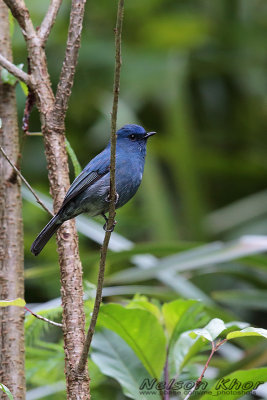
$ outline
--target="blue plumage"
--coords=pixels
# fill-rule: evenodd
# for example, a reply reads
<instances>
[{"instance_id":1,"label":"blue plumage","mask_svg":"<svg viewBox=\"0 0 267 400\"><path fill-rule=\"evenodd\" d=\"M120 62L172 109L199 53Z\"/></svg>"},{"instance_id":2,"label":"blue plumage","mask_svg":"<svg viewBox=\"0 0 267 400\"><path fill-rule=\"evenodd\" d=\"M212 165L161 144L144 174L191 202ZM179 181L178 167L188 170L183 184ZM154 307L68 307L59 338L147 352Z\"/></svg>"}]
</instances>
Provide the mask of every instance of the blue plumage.
<instances>
[{"instance_id":1,"label":"blue plumage","mask_svg":"<svg viewBox=\"0 0 267 400\"><path fill-rule=\"evenodd\" d=\"M34 255L38 255L51 237L62 224L64 222L82 213L88 213L90 216L103 215L109 210L109 202L108 200L110 181L109 167L110 163L110 142L105 149L87 164L84 169L74 181L70 187L67 193L60 209L57 213L40 233L32 245L31 250ZM144 128L140 126L132 124L127 124L117 131L116 156L116 191L118 195L116 208L121 207L131 199L137 191L142 179L145 161L147 139L156 132L146 132Z\"/></svg>"}]
</instances>

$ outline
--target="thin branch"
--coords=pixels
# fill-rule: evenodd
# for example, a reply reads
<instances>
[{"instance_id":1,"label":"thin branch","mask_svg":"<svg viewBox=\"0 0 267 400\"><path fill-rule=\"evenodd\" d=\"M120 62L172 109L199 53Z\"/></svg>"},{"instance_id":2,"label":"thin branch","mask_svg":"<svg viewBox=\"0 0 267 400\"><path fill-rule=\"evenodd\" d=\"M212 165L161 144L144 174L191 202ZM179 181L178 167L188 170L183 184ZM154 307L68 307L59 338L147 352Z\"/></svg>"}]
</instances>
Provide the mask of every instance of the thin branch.
<instances>
[{"instance_id":1,"label":"thin branch","mask_svg":"<svg viewBox=\"0 0 267 400\"><path fill-rule=\"evenodd\" d=\"M11 62L6 59L1 53L0 55L0 65L10 72L13 75L20 80L24 82L29 86L32 86L32 81L31 76L23 71Z\"/></svg>"},{"instance_id":2,"label":"thin branch","mask_svg":"<svg viewBox=\"0 0 267 400\"><path fill-rule=\"evenodd\" d=\"M62 329L63 325L60 323L58 323L48 319L42 316L35 313L25 306L24 305L24 309L34 316L35 317L54 326L61 327Z\"/></svg>"},{"instance_id":3,"label":"thin branch","mask_svg":"<svg viewBox=\"0 0 267 400\"><path fill-rule=\"evenodd\" d=\"M116 128L117 118L118 104L120 88L120 73L122 61L121 60L121 38L123 18L124 8L124 0L119 0L118 6L117 19L116 27L114 31L115 33L115 68L114 77L113 98L113 102L111 118L111 150L110 173L110 198L111 202L110 205L109 214L108 229L111 229L113 227L115 215L116 197L115 173L116 153Z\"/></svg>"},{"instance_id":4,"label":"thin branch","mask_svg":"<svg viewBox=\"0 0 267 400\"><path fill-rule=\"evenodd\" d=\"M109 241L110 239L111 233L114 227L115 219L116 196L115 173L116 145L116 125L120 82L121 56L121 38L123 17L124 5L124 0L119 0L118 6L117 19L115 31L115 72L114 77L113 100L111 128L111 150L110 173L110 201L109 216L107 224L107 228L101 250L96 296L92 316L86 338L81 357L77 369L77 373L82 373L85 367L90 347L96 324L102 298L102 292L104 280L105 267Z\"/></svg>"},{"instance_id":5,"label":"thin branch","mask_svg":"<svg viewBox=\"0 0 267 400\"><path fill-rule=\"evenodd\" d=\"M64 59L59 81L57 88L55 104L55 109L57 116L57 120L64 120L64 119L68 104L68 100L70 96L72 87L73 85L75 68L77 63L78 55L80 44L81 35L83 19L85 2L87 0L72 0L72 4L70 16L70 21L69 25L67 42Z\"/></svg>"},{"instance_id":6,"label":"thin branch","mask_svg":"<svg viewBox=\"0 0 267 400\"><path fill-rule=\"evenodd\" d=\"M62 2L62 0L51 0L49 7L45 16L38 30L38 35L41 40L43 45L45 44L48 38L57 16L58 11Z\"/></svg>"},{"instance_id":7,"label":"thin branch","mask_svg":"<svg viewBox=\"0 0 267 400\"><path fill-rule=\"evenodd\" d=\"M12 167L19 176L24 183L34 196L36 199L37 203L39 203L44 209L47 212L51 215L54 216L52 212L48 209L38 196L31 186L18 169L10 159L3 148L0 145L0 150L1 152Z\"/></svg>"},{"instance_id":8,"label":"thin branch","mask_svg":"<svg viewBox=\"0 0 267 400\"><path fill-rule=\"evenodd\" d=\"M82 353L78 365L77 370L78 374L83 372L86 364L89 351L96 324L100 306L102 299L102 291L104 279L105 267L106 256L108 244L110 239L111 233L107 231L105 235L104 241L101 249L101 253L97 285L96 296L92 316L86 338Z\"/></svg>"},{"instance_id":9,"label":"thin branch","mask_svg":"<svg viewBox=\"0 0 267 400\"><path fill-rule=\"evenodd\" d=\"M22 30L22 32L26 40L30 37L34 35L35 35L35 30L32 23L29 12L25 4L24 0L3 0L10 9L14 17L18 22Z\"/></svg>"},{"instance_id":10,"label":"thin branch","mask_svg":"<svg viewBox=\"0 0 267 400\"><path fill-rule=\"evenodd\" d=\"M228 340L226 339L219 341L216 345L213 341L212 344L212 349L208 359L200 376L197 380L192 388L187 395L184 400L188 400L196 389L197 389L201 382L207 369L210 362L214 354L219 348L222 345Z\"/></svg>"}]
</instances>

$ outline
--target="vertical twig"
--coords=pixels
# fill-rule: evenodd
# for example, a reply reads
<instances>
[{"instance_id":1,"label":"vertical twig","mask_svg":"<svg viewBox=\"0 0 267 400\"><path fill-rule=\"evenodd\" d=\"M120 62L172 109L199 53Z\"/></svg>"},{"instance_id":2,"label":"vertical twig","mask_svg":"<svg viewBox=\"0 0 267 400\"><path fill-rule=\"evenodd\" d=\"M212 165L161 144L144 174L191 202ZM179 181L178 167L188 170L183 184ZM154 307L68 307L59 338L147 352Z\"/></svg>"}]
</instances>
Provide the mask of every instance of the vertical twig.
<instances>
[{"instance_id":1,"label":"vertical twig","mask_svg":"<svg viewBox=\"0 0 267 400\"><path fill-rule=\"evenodd\" d=\"M115 218L116 196L115 171L116 151L116 128L118 104L120 81L121 57L121 38L124 7L124 0L119 0L118 5L116 28L115 29L115 68L113 94L113 102L111 124L111 147L110 170L110 199L109 216L107 224L107 229L101 249L100 261L96 294L96 296L92 316L80 360L77 369L78 373L82 373L85 367L95 327L102 299L102 292L105 268L108 246L111 234L111 230L114 225Z\"/></svg>"}]
</instances>

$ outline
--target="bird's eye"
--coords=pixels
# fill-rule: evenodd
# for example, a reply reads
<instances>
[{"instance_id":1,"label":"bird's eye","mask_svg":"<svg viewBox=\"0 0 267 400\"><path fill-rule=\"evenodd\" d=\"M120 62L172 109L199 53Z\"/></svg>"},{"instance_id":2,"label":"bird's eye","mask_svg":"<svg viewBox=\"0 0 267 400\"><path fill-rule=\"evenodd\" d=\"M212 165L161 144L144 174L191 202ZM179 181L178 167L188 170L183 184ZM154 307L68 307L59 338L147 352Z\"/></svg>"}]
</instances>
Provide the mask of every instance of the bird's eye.
<instances>
[{"instance_id":1,"label":"bird's eye","mask_svg":"<svg viewBox=\"0 0 267 400\"><path fill-rule=\"evenodd\" d=\"M133 141L137 138L136 137L134 134L130 134L132 135L129 135L129 139Z\"/></svg>"}]
</instances>

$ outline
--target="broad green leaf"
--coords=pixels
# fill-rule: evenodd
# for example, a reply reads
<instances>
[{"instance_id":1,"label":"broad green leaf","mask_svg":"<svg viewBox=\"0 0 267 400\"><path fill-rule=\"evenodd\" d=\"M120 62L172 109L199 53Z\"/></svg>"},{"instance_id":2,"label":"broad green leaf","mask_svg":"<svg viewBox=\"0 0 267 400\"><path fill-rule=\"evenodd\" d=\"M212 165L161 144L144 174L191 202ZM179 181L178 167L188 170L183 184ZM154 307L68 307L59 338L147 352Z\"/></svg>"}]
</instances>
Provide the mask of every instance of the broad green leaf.
<instances>
[{"instance_id":1,"label":"broad green leaf","mask_svg":"<svg viewBox=\"0 0 267 400\"><path fill-rule=\"evenodd\" d=\"M13 396L10 391L4 384L0 383L0 389L7 395L10 400L14 400Z\"/></svg>"},{"instance_id":2,"label":"broad green leaf","mask_svg":"<svg viewBox=\"0 0 267 400\"><path fill-rule=\"evenodd\" d=\"M204 338L204 341L202 337L192 338L189 336L188 332L183 332L173 346L172 357L174 361L176 372L177 374L181 372L184 367L194 355L195 355L208 343Z\"/></svg>"},{"instance_id":3,"label":"broad green leaf","mask_svg":"<svg viewBox=\"0 0 267 400\"><path fill-rule=\"evenodd\" d=\"M148 301L146 297L145 296L135 295L133 299L131 300L129 304L127 304L127 308L138 308L146 310L150 312L160 321L161 319L161 313L159 307L158 307L154 304Z\"/></svg>"},{"instance_id":4,"label":"broad green leaf","mask_svg":"<svg viewBox=\"0 0 267 400\"><path fill-rule=\"evenodd\" d=\"M220 379L213 385L211 389L206 389L210 392L201 397L201 400L214 400L215 397L218 400L232 400L242 398L245 394L254 390L261 384L265 383L267 374L267 368L257 368L259 369L243 370L238 370Z\"/></svg>"},{"instance_id":5,"label":"broad green leaf","mask_svg":"<svg viewBox=\"0 0 267 400\"><path fill-rule=\"evenodd\" d=\"M178 320L176 320L176 324L171 334L169 344L169 348L172 346L183 332L190 330L194 328L200 327L204 325L208 322L209 318L207 314L203 311L204 305L198 301L194 301L189 308L186 309L180 316ZM189 300L191 302L193 301Z\"/></svg>"},{"instance_id":6,"label":"broad green leaf","mask_svg":"<svg viewBox=\"0 0 267 400\"><path fill-rule=\"evenodd\" d=\"M163 369L166 355L166 341L163 330L156 317L147 310L139 309L128 309L118 304L111 304L113 303L101 306L98 321L98 326L102 326L115 332L123 338L133 350L153 378L159 378Z\"/></svg>"},{"instance_id":7,"label":"broad green leaf","mask_svg":"<svg viewBox=\"0 0 267 400\"><path fill-rule=\"evenodd\" d=\"M66 148L68 153L70 157L74 168L75 176L77 176L81 173L82 169L77 157L73 149L70 144L70 143L66 138L65 140L66 144Z\"/></svg>"},{"instance_id":8,"label":"broad green leaf","mask_svg":"<svg viewBox=\"0 0 267 400\"><path fill-rule=\"evenodd\" d=\"M214 341L223 331L227 329L227 327L221 319L217 318L215 318L210 321L204 328L200 329L196 329L191 332L190 335L193 338L197 336L201 336L208 340L209 341Z\"/></svg>"},{"instance_id":9,"label":"broad green leaf","mask_svg":"<svg viewBox=\"0 0 267 400\"><path fill-rule=\"evenodd\" d=\"M168 332L170 339L169 347L176 341L181 333L189 330L195 327L202 326L207 322L207 315L203 313L204 305L196 300L185 300L179 299L172 302L167 303L163 305L162 310L165 321L166 328Z\"/></svg>"},{"instance_id":10,"label":"broad green leaf","mask_svg":"<svg viewBox=\"0 0 267 400\"><path fill-rule=\"evenodd\" d=\"M122 338L112 331L106 329L102 329L95 332L92 343L92 359L102 372L102 373L115 379L119 382L122 387L124 394L129 397L138 400L151 400L149 399L158 400L162 399L157 391L155 394L151 393L147 396L140 393L139 388L142 383L145 379L152 380L153 378L149 374L135 354L133 350L128 346Z\"/></svg>"},{"instance_id":11,"label":"broad green leaf","mask_svg":"<svg viewBox=\"0 0 267 400\"><path fill-rule=\"evenodd\" d=\"M164 317L165 323L166 328L169 335L170 336L171 336L175 327L182 317L187 311L189 309L195 304L198 303L197 300L187 300L180 299L167 303L165 303L162 307L162 312Z\"/></svg>"},{"instance_id":12,"label":"broad green leaf","mask_svg":"<svg viewBox=\"0 0 267 400\"><path fill-rule=\"evenodd\" d=\"M223 331L223 337L227 337L227 335L231 332L236 330L237 329L241 330L242 329L249 327L249 324L245 322L236 321L232 321L232 322L225 323L226 328L227 329Z\"/></svg>"},{"instance_id":13,"label":"broad green leaf","mask_svg":"<svg viewBox=\"0 0 267 400\"><path fill-rule=\"evenodd\" d=\"M267 338L267 331L266 329L250 327L247 327L247 328L240 330L242 331L237 331L231 332L225 337L228 339L232 339L242 337L256 336L260 336L266 338Z\"/></svg>"},{"instance_id":14,"label":"broad green leaf","mask_svg":"<svg viewBox=\"0 0 267 400\"><path fill-rule=\"evenodd\" d=\"M16 298L18 299L10 300L0 300L0 307L15 306L24 307L26 303L24 299L20 298Z\"/></svg>"}]
</instances>

